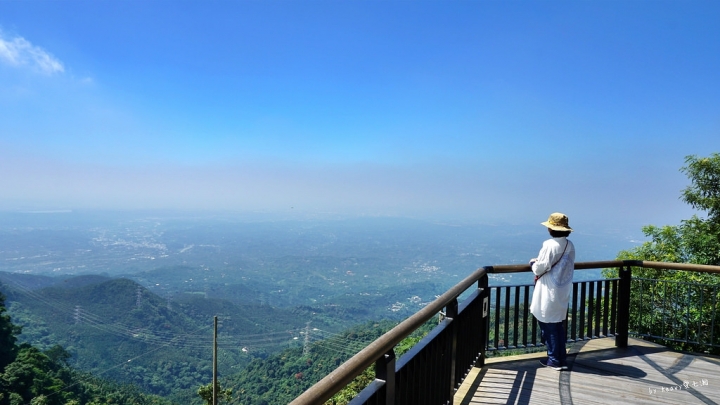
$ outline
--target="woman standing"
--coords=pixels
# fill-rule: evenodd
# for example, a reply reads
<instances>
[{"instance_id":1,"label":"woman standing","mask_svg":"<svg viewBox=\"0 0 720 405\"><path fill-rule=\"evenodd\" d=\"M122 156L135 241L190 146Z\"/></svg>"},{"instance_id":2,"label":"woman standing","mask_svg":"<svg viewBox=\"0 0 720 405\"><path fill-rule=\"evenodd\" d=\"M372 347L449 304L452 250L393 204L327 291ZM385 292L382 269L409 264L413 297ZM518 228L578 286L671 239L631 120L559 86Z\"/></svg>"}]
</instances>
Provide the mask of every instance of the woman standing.
<instances>
[{"instance_id":1,"label":"woman standing","mask_svg":"<svg viewBox=\"0 0 720 405\"><path fill-rule=\"evenodd\" d=\"M536 283L534 288L530 310L540 325L542 341L546 345L548 357L540 361L542 365L558 370L567 370L566 355L566 333L562 323L566 319L568 306L572 288L575 256L575 249L573 243L567 238L572 231L568 223L568 217L561 213L552 213L547 221L540 223L548 228L551 238L545 241L537 257L530 261L532 270L536 277Z\"/></svg>"}]
</instances>

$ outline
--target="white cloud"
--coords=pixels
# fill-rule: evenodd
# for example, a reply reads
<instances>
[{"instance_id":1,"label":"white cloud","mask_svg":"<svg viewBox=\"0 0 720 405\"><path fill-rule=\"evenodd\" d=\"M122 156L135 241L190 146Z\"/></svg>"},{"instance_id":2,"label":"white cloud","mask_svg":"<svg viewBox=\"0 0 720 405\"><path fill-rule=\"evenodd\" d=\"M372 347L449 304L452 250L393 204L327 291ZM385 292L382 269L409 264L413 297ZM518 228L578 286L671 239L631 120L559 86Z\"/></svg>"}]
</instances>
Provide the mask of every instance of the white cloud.
<instances>
[{"instance_id":1,"label":"white cloud","mask_svg":"<svg viewBox=\"0 0 720 405\"><path fill-rule=\"evenodd\" d=\"M62 63L42 48L34 45L22 37L7 38L0 31L0 62L17 67L27 67L45 74L64 73L64 68Z\"/></svg>"}]
</instances>

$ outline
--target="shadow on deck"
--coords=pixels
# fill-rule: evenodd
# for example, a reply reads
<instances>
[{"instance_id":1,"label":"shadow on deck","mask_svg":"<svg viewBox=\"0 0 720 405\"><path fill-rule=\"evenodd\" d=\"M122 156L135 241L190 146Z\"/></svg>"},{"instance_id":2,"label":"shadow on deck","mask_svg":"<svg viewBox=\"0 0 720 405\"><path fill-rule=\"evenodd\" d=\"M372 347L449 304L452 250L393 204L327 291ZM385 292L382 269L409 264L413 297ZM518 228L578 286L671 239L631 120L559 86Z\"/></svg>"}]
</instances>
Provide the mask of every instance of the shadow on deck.
<instances>
[{"instance_id":1,"label":"shadow on deck","mask_svg":"<svg viewBox=\"0 0 720 405\"><path fill-rule=\"evenodd\" d=\"M544 353L487 359L484 368L473 368L454 397L454 405L493 404L563 404L605 404L612 403L645 404L720 404L720 357L674 352L663 346L637 339L629 339L628 348L616 348L614 338L604 338L574 343L569 348L568 362L569 370L560 372L541 366L538 360L544 357Z\"/></svg>"}]
</instances>

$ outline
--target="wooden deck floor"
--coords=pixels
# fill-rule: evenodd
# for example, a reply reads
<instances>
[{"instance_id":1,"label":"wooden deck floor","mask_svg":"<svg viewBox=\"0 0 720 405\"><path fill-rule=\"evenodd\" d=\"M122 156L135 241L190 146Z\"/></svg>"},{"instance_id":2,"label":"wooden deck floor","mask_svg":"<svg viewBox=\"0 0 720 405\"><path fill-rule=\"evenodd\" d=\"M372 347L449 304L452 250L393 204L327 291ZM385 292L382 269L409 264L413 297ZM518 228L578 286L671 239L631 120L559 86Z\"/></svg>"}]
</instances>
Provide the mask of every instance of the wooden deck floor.
<instances>
[{"instance_id":1,"label":"wooden deck floor","mask_svg":"<svg viewBox=\"0 0 720 405\"><path fill-rule=\"evenodd\" d=\"M569 371L557 371L541 366L538 359L545 357L543 353L538 354L490 359L482 369L474 368L455 395L454 405L495 404L550 404L554 405L587 404L720 404L720 357L706 356L673 352L662 346L636 339L629 339L629 348L621 349L614 347L614 338L603 338L573 344L568 355Z\"/></svg>"}]
</instances>

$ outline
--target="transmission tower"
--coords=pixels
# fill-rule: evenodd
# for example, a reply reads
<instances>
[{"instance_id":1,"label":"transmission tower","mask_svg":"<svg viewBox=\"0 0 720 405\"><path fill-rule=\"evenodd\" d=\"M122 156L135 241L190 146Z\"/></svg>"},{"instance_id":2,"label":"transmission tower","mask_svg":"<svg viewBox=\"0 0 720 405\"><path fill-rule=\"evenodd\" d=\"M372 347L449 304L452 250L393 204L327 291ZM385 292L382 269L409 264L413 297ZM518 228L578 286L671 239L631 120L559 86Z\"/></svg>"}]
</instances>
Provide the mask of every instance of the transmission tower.
<instances>
[{"instance_id":1,"label":"transmission tower","mask_svg":"<svg viewBox=\"0 0 720 405\"><path fill-rule=\"evenodd\" d=\"M309 345L310 341L310 322L309 320L306 324L304 341L303 348L303 356L306 357L309 355L310 347Z\"/></svg>"},{"instance_id":2,"label":"transmission tower","mask_svg":"<svg viewBox=\"0 0 720 405\"><path fill-rule=\"evenodd\" d=\"M76 325L80 323L80 317L81 307L80 305L76 305L75 307L74 316L74 320Z\"/></svg>"},{"instance_id":3,"label":"transmission tower","mask_svg":"<svg viewBox=\"0 0 720 405\"><path fill-rule=\"evenodd\" d=\"M138 285L137 290L136 307L138 307L138 309L141 305L142 289Z\"/></svg>"}]
</instances>

